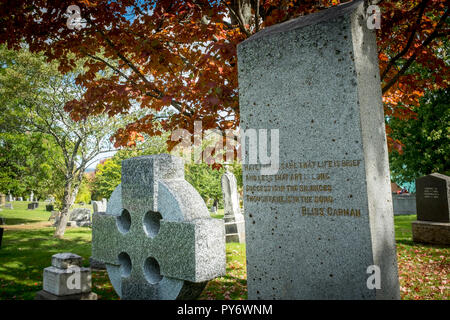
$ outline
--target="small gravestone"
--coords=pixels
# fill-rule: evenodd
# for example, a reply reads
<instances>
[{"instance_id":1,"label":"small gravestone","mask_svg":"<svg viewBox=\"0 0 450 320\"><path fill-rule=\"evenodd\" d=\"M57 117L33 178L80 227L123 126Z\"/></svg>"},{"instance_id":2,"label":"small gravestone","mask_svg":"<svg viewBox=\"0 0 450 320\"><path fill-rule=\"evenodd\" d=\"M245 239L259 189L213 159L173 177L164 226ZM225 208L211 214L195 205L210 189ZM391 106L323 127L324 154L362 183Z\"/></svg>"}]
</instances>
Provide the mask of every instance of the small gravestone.
<instances>
[{"instance_id":1,"label":"small gravestone","mask_svg":"<svg viewBox=\"0 0 450 320\"><path fill-rule=\"evenodd\" d=\"M29 199L30 202L34 202L34 193L35 192L31 191Z\"/></svg>"},{"instance_id":2,"label":"small gravestone","mask_svg":"<svg viewBox=\"0 0 450 320\"><path fill-rule=\"evenodd\" d=\"M18 197L17 201L23 201L23 197Z\"/></svg>"},{"instance_id":3,"label":"small gravestone","mask_svg":"<svg viewBox=\"0 0 450 320\"><path fill-rule=\"evenodd\" d=\"M48 220L49 221L53 220L56 224L56 221L59 221L60 217L60 212L58 211L52 211L50 216Z\"/></svg>"},{"instance_id":4,"label":"small gravestone","mask_svg":"<svg viewBox=\"0 0 450 320\"><path fill-rule=\"evenodd\" d=\"M39 300L97 300L97 295L91 292L91 269L82 267L82 257L71 253L60 253L52 256L52 266L45 268L43 274L43 290L39 291L34 299Z\"/></svg>"},{"instance_id":5,"label":"small gravestone","mask_svg":"<svg viewBox=\"0 0 450 320\"><path fill-rule=\"evenodd\" d=\"M368 30L364 0L350 2L263 29L238 45L239 97L242 135L241 142L246 141L243 151L244 206L245 210L248 299L400 299L389 168L376 41L376 30ZM251 151L256 144L259 153Z\"/></svg>"},{"instance_id":6,"label":"small gravestone","mask_svg":"<svg viewBox=\"0 0 450 320\"><path fill-rule=\"evenodd\" d=\"M6 197L6 202L12 202L13 200L13 198L11 194L9 193Z\"/></svg>"},{"instance_id":7,"label":"small gravestone","mask_svg":"<svg viewBox=\"0 0 450 320\"><path fill-rule=\"evenodd\" d=\"M6 208L4 209L13 209L13 205L10 203L6 203L4 207Z\"/></svg>"},{"instance_id":8,"label":"small gravestone","mask_svg":"<svg viewBox=\"0 0 450 320\"><path fill-rule=\"evenodd\" d=\"M450 177L439 173L434 173L420 178L416 180L416 199L417 221L412 222L412 227L413 241L418 242L438 244L450 244Z\"/></svg>"},{"instance_id":9,"label":"small gravestone","mask_svg":"<svg viewBox=\"0 0 450 320\"><path fill-rule=\"evenodd\" d=\"M225 238L223 221L211 218L203 200L196 190L184 178L184 166L183 159L166 154L133 158L122 161L122 182L113 192L108 202L106 213L97 213L93 214L92 258L105 263L110 280L121 299L169 300L176 299L194 299L200 294L209 280L225 274Z\"/></svg>"},{"instance_id":10,"label":"small gravestone","mask_svg":"<svg viewBox=\"0 0 450 320\"><path fill-rule=\"evenodd\" d=\"M222 192L223 196L224 204L224 219L226 238L226 242L232 242L245 243L245 228L244 217L241 212L240 208L238 191L237 188L237 182L235 177L233 173L229 171L228 165L226 167L226 171L223 175L221 179Z\"/></svg>"},{"instance_id":11,"label":"small gravestone","mask_svg":"<svg viewBox=\"0 0 450 320\"><path fill-rule=\"evenodd\" d=\"M91 210L88 208L77 208L72 210L69 214L69 222L68 220L67 226L76 227L89 227L92 225L91 222Z\"/></svg>"},{"instance_id":12,"label":"small gravestone","mask_svg":"<svg viewBox=\"0 0 450 320\"><path fill-rule=\"evenodd\" d=\"M39 204L38 202L33 202L28 204L28 208L29 210L33 210L37 208L38 208Z\"/></svg>"},{"instance_id":13,"label":"small gravestone","mask_svg":"<svg viewBox=\"0 0 450 320\"><path fill-rule=\"evenodd\" d=\"M94 213L102 212L106 212L107 202L107 200L103 198L102 201L92 201L92 204Z\"/></svg>"}]
</instances>

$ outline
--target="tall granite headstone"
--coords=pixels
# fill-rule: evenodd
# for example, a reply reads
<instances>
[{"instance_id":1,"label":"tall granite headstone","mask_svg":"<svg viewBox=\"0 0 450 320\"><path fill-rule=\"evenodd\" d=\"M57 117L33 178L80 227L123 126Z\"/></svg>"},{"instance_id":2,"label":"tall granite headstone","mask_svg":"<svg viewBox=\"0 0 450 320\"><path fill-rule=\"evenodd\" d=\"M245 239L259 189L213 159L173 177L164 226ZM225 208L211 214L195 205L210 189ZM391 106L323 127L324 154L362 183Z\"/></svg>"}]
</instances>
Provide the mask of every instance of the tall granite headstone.
<instances>
[{"instance_id":1,"label":"tall granite headstone","mask_svg":"<svg viewBox=\"0 0 450 320\"><path fill-rule=\"evenodd\" d=\"M439 173L434 173L420 178L416 180L416 199L417 221L412 222L412 227L413 241L426 243L441 244L450 244L450 177Z\"/></svg>"},{"instance_id":2,"label":"tall granite headstone","mask_svg":"<svg viewBox=\"0 0 450 320\"><path fill-rule=\"evenodd\" d=\"M241 126L244 133L254 130L258 133L258 164L250 164L251 135L241 135L241 142L246 139L243 155L244 203L245 213L248 299L399 299L399 288L388 160L375 31L367 28L364 1L354 1L266 28L247 39L238 46L239 91ZM261 159L263 131L267 129L267 154L273 153L271 131L279 130L279 161L277 174L261 174L266 162ZM381 282L373 281L379 275Z\"/></svg>"},{"instance_id":3,"label":"tall granite headstone","mask_svg":"<svg viewBox=\"0 0 450 320\"><path fill-rule=\"evenodd\" d=\"M232 242L245 243L245 226L244 217L241 212L239 200L239 194L238 194L236 177L234 175L227 166L226 171L221 178L221 183L224 205L224 220L225 226L226 242Z\"/></svg>"},{"instance_id":4,"label":"tall granite headstone","mask_svg":"<svg viewBox=\"0 0 450 320\"><path fill-rule=\"evenodd\" d=\"M196 298L204 288L209 280L225 274L225 238L223 221L211 218L205 203L196 190L184 178L184 166L183 159L166 154L129 158L122 162L122 182L113 192L108 202L106 213L93 213L92 258L105 263L110 280L118 295L123 299L140 299L157 300L190 299Z\"/></svg>"}]
</instances>

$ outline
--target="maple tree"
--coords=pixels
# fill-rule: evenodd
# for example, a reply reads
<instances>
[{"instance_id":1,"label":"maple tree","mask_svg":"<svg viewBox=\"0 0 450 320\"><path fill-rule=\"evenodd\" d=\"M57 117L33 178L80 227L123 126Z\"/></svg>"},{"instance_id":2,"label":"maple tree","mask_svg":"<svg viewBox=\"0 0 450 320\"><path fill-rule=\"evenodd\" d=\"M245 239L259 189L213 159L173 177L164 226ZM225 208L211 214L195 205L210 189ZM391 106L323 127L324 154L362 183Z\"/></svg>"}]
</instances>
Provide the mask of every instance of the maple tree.
<instances>
[{"instance_id":1,"label":"maple tree","mask_svg":"<svg viewBox=\"0 0 450 320\"><path fill-rule=\"evenodd\" d=\"M65 107L76 121L91 115L107 114L113 116L129 112L135 104L148 112L117 131L114 137L116 146L132 145L142 134L159 135L163 132L183 128L193 132L193 121L202 121L202 130L236 128L239 124L239 116L236 45L265 27L345 2L336 0L243 0L221 1L191 0L146 0L84 1L29 0L24 2L4 0L0 2L0 42L16 48L26 41L31 51L43 51L48 58L60 60L60 71L67 72L75 65L76 60L88 57L84 65L85 72L77 77L76 83L87 88L82 98L68 102ZM435 90L448 85L448 62L447 51L442 49L448 42L448 1L442 0L370 1L379 5L382 13L381 29L377 31L379 50L380 72L387 115L403 118L413 115L411 108L398 108L399 104L415 106L426 90ZM68 16L65 9L74 4L80 7L86 26L77 31L66 27ZM170 148L177 142L169 142Z\"/></svg>"}]
</instances>

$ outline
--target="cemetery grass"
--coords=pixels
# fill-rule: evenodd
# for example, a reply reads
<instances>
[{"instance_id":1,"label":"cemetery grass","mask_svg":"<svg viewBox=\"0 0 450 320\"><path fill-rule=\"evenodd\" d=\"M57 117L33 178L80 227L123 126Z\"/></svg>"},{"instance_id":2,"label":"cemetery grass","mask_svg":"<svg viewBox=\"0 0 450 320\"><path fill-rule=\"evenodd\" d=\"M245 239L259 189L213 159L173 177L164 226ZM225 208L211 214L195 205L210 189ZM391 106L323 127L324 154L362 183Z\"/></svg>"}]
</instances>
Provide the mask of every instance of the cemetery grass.
<instances>
[{"instance_id":1,"label":"cemetery grass","mask_svg":"<svg viewBox=\"0 0 450 320\"><path fill-rule=\"evenodd\" d=\"M42 277L43 269L51 265L51 256L56 253L65 252L75 253L83 257L84 266L88 266L91 253L91 228L67 228L64 239L60 240L53 238L54 227L46 227L38 229L5 230L0 255L0 300L33 299L37 291L42 290ZM450 269L450 247L416 244L412 242L411 233L411 222L417 219L415 215L409 216L395 216L395 222L401 294L401 299L435 299L450 300L450 294L448 277ZM210 281L198 299L230 299L234 300L247 299L245 253L245 244L228 243L226 252L227 260L226 275ZM39 208L33 211L21 208L21 204L16 202L13 210L3 210L0 215L5 217L7 224L31 223L48 220L50 213L45 211L45 206L40 204ZM92 291L98 294L99 299L106 300L114 300L119 299L115 293L109 281L106 271L92 270Z\"/></svg>"},{"instance_id":2,"label":"cemetery grass","mask_svg":"<svg viewBox=\"0 0 450 320\"><path fill-rule=\"evenodd\" d=\"M417 244L412 241L411 222L416 220L416 215L408 215L404 216L395 216L395 226L397 249L401 298L407 300L450 300L450 247L436 245L422 244Z\"/></svg>"}]
</instances>

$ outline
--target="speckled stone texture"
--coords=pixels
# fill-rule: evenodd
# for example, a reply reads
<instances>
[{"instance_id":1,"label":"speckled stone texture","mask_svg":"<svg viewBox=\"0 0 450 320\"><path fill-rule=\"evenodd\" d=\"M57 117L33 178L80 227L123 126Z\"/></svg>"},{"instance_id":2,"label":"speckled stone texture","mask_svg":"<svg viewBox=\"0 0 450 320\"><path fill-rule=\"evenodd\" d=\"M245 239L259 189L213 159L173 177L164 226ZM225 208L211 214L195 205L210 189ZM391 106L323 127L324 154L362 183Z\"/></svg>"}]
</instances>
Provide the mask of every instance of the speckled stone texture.
<instances>
[{"instance_id":1,"label":"speckled stone texture","mask_svg":"<svg viewBox=\"0 0 450 320\"><path fill-rule=\"evenodd\" d=\"M280 167L277 174L261 176L258 165L243 165L248 299L399 299L399 291L388 161L375 32L367 29L363 0L349 3L265 29L238 45L239 92L242 129L279 129L280 143L279 147ZM381 270L381 289L369 289L367 267L377 265ZM249 159L247 141L244 159Z\"/></svg>"},{"instance_id":2,"label":"speckled stone texture","mask_svg":"<svg viewBox=\"0 0 450 320\"><path fill-rule=\"evenodd\" d=\"M201 293L208 280L225 274L225 246L223 221L211 218L204 202L198 193L184 178L184 166L181 158L165 154L127 159L122 162L122 183L115 190L108 201L106 213L94 213L93 218L93 239L92 258L105 262L110 279L117 293L123 299L149 299L153 300L194 299Z\"/></svg>"}]
</instances>

